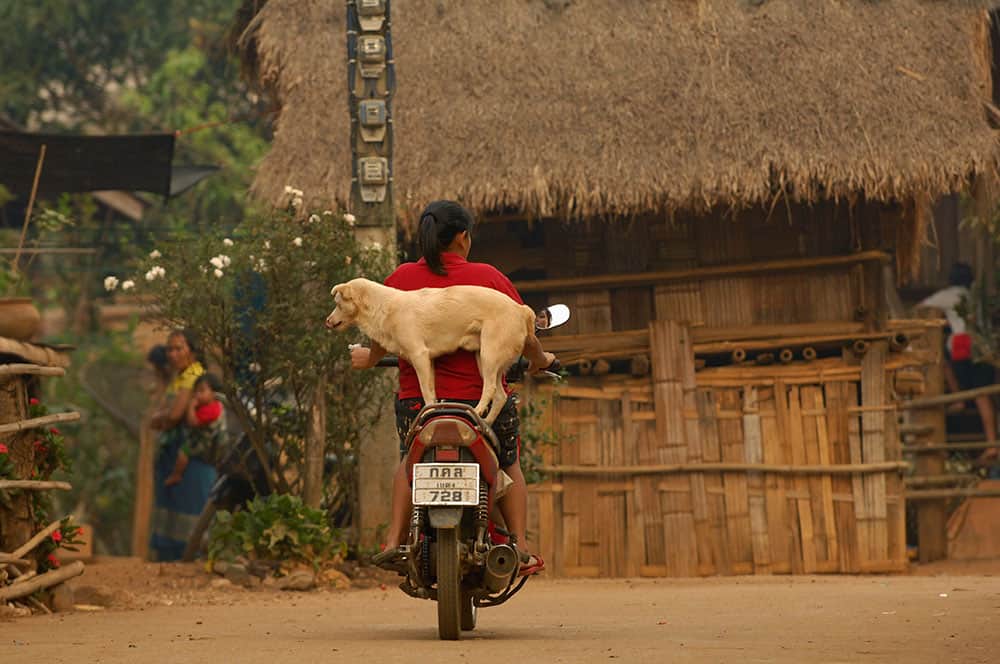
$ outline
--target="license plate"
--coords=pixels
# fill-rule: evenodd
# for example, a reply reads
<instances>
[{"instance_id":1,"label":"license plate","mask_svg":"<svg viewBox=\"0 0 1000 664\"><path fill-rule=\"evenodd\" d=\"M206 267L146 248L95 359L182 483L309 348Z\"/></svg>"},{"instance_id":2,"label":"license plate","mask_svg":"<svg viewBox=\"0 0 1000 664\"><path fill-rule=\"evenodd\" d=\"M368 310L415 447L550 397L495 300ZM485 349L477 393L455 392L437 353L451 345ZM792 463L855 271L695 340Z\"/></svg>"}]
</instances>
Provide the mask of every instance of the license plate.
<instances>
[{"instance_id":1,"label":"license plate","mask_svg":"<svg viewBox=\"0 0 1000 664\"><path fill-rule=\"evenodd\" d=\"M412 501L414 505L428 506L477 505L479 501L479 465L466 463L451 464L432 463L428 464L413 464Z\"/></svg>"}]
</instances>

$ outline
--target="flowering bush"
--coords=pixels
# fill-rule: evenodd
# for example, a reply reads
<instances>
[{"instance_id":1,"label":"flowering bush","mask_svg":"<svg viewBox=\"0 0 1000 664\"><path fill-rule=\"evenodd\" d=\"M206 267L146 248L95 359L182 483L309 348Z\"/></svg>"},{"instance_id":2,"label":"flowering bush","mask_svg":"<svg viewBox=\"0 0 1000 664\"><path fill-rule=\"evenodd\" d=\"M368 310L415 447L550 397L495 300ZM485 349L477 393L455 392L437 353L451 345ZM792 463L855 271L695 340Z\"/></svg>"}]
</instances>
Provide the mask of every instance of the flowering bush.
<instances>
[{"instance_id":1,"label":"flowering bush","mask_svg":"<svg viewBox=\"0 0 1000 664\"><path fill-rule=\"evenodd\" d=\"M63 470L68 473L72 471L72 464L66 452L65 439L59 429L52 427L40 432L33 443L35 452L35 466L32 479L48 480L56 470ZM48 408L41 403L38 399L32 398L29 404L29 415L33 418L45 416L48 412Z\"/></svg>"},{"instance_id":2,"label":"flowering bush","mask_svg":"<svg viewBox=\"0 0 1000 664\"><path fill-rule=\"evenodd\" d=\"M330 292L333 285L362 275L380 281L388 272L394 258L378 245L361 245L354 235L354 216L330 211L308 211L303 208L302 192L288 187L289 206L268 216L250 216L234 229L175 237L141 260L137 266L138 278L110 274L105 285L111 291L130 283L137 293L151 295L156 316L172 327L190 328L199 338L211 364L219 368L228 402L260 456L266 458L274 488L283 493L300 491L305 437L318 376L327 380L327 457L336 460L335 505L327 505L333 511L354 509L354 455L348 453L370 420L374 394L383 378L376 372L351 372L347 343L361 341L360 333L334 334L325 329L324 320L334 305Z\"/></svg>"},{"instance_id":3,"label":"flowering bush","mask_svg":"<svg viewBox=\"0 0 1000 664\"><path fill-rule=\"evenodd\" d=\"M80 527L73 522L73 518L70 516L63 519L57 529L53 531L49 537L39 544L34 553L38 561L38 569L40 573L60 566L60 562L55 554L58 549L62 549L70 551L77 551L83 531Z\"/></svg>"},{"instance_id":4,"label":"flowering bush","mask_svg":"<svg viewBox=\"0 0 1000 664\"><path fill-rule=\"evenodd\" d=\"M0 442L0 479L5 478L9 478L13 476L14 469L13 464L9 456L9 448L4 444Z\"/></svg>"}]
</instances>

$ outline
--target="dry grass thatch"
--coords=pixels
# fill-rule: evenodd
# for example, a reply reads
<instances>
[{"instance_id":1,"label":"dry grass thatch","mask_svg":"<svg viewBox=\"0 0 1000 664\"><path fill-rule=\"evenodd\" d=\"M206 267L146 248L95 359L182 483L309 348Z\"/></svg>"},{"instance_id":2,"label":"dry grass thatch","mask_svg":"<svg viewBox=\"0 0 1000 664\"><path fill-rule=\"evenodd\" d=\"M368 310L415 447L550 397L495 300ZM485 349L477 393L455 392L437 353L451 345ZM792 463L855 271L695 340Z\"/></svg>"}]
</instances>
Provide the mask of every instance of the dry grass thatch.
<instances>
[{"instance_id":1,"label":"dry grass thatch","mask_svg":"<svg viewBox=\"0 0 1000 664\"><path fill-rule=\"evenodd\" d=\"M982 3L956 0L653 0L617 3L593 0L407 0L394 3L392 17L398 88L395 103L397 201L411 207L440 196L458 199L479 210L516 207L537 215L583 216L655 210L769 204L782 193L797 201L863 194L877 200L925 198L964 187L970 175L992 169L997 144L982 103L990 97ZM263 84L274 92L281 108L272 149L260 167L254 188L261 199L279 203L286 183L325 203L348 198L350 154L346 92L344 4L322 0L268 0L243 35Z\"/></svg>"}]
</instances>

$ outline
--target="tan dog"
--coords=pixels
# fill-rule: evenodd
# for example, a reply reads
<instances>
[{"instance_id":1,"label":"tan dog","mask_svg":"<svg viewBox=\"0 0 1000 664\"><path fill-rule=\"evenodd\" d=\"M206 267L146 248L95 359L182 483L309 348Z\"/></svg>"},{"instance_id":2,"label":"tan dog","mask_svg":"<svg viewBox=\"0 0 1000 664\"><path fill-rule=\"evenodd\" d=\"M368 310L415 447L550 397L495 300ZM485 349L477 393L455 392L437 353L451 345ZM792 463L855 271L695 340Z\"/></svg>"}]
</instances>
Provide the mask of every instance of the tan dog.
<instances>
[{"instance_id":1,"label":"tan dog","mask_svg":"<svg viewBox=\"0 0 1000 664\"><path fill-rule=\"evenodd\" d=\"M477 361L483 380L483 393L475 410L491 425L507 401L502 382L505 371L521 355L528 335L534 334L535 314L528 306L518 304L505 294L486 287L461 285L442 288L426 288L414 291L402 291L361 278L334 286L331 291L337 305L326 320L327 327L336 330L355 325L390 353L399 355L413 365L419 381L425 405L436 401L433 359L462 349L476 353Z\"/></svg>"}]
</instances>

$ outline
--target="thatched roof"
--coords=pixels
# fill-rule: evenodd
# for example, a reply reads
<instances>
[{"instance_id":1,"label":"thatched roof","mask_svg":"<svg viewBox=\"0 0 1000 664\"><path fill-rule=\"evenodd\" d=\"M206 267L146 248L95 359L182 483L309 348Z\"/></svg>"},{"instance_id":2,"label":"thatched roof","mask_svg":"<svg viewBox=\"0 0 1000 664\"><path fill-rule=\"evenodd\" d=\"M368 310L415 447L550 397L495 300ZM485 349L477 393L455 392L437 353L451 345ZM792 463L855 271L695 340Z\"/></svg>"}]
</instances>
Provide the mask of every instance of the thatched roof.
<instances>
[{"instance_id":1,"label":"thatched roof","mask_svg":"<svg viewBox=\"0 0 1000 664\"><path fill-rule=\"evenodd\" d=\"M962 188L972 174L992 168L998 144L982 103L989 99L989 51L985 13L976 2L953 0L656 0L614 3L603 0L407 0L393 4L393 38L398 84L394 110L396 138L395 177L397 202L414 206L440 196L459 199L479 210L516 207L533 214L583 215L770 203L780 191L799 201L862 194L873 200L904 200L914 195L934 195ZM347 200L350 182L349 120L346 101L344 6L328 0L268 0L243 35L248 57L280 106L272 149L260 166L254 188L263 201L280 202L287 183L322 201Z\"/></svg>"}]
</instances>

